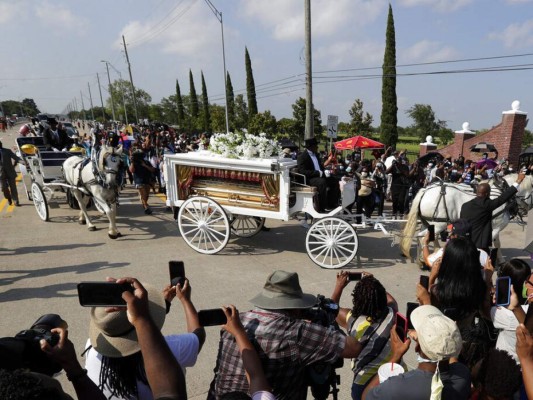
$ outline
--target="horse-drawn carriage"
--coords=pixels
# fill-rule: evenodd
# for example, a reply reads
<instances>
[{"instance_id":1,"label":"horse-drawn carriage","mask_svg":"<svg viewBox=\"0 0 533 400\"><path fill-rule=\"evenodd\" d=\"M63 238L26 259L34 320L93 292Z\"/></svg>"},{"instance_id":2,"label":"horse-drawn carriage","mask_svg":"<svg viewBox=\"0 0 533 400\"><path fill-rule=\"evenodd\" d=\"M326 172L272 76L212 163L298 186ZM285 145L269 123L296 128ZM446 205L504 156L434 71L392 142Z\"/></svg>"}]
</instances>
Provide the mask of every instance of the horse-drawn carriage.
<instances>
[{"instance_id":1,"label":"horse-drawn carriage","mask_svg":"<svg viewBox=\"0 0 533 400\"><path fill-rule=\"evenodd\" d=\"M109 222L109 237L114 238L120 236L115 226L116 204L118 193L116 178L119 169L121 149L102 147L97 158L91 159L85 157L81 149L72 149L68 151L47 151L42 137L20 137L16 139L18 148L17 152L24 162L19 165L25 190L28 200L33 201L38 215L44 222L49 220L49 203L65 195L70 208L81 208L79 223L87 223L90 231L96 229L89 219L86 209L91 198L99 211L107 215Z\"/></svg>"},{"instance_id":2,"label":"horse-drawn carriage","mask_svg":"<svg viewBox=\"0 0 533 400\"><path fill-rule=\"evenodd\" d=\"M215 254L222 250L228 242L231 234L240 237L250 237L260 232L266 217L286 221L299 213L305 213L312 217L314 222L308 230L305 241L307 253L313 262L324 268L340 268L352 261L358 251L358 240L354 215L346 211L344 207L354 200L343 198L344 204L324 215L315 210L314 201L317 189L306 184L305 177L296 172L296 161L289 159L255 159L249 160L225 158L208 152L194 152L192 153L166 155L164 161L167 185L167 206L178 208L177 219L180 232L186 243L195 251L206 254Z\"/></svg>"}]
</instances>

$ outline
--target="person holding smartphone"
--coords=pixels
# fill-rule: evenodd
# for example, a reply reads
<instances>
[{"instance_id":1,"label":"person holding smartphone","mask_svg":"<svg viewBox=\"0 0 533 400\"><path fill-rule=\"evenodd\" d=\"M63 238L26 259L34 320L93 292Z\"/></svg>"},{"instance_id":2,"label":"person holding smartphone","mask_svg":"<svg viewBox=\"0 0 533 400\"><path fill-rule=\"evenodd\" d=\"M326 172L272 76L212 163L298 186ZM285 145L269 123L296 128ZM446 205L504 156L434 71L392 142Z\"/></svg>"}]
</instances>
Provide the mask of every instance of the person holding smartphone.
<instances>
[{"instance_id":1,"label":"person holding smartphone","mask_svg":"<svg viewBox=\"0 0 533 400\"><path fill-rule=\"evenodd\" d=\"M533 286L532 271L530 266L526 261L515 258L502 265L499 275L501 277L509 277L511 282L511 294L510 301L508 306L491 306L490 315L495 328L500 330L498 336L496 343L496 348L503 350L510 354L518 362L518 357L516 353L516 329L519 323L523 323L530 303L533 298Z\"/></svg>"},{"instance_id":2,"label":"person holding smartphone","mask_svg":"<svg viewBox=\"0 0 533 400\"><path fill-rule=\"evenodd\" d=\"M352 369L354 376L352 387L352 399L361 400L363 392L373 375L375 375L380 366L389 360L391 350L389 339L391 330L394 324L394 311L388 304L387 292L381 283L372 275L363 273L360 280L356 284L352 292L352 301L353 305L352 309L340 308L336 321L343 328L347 331L349 335L355 338L362 344L363 348L359 355L352 360ZM335 289L331 296L332 300L339 304L343 290L351 280L351 273L342 271L337 274Z\"/></svg>"}]
</instances>

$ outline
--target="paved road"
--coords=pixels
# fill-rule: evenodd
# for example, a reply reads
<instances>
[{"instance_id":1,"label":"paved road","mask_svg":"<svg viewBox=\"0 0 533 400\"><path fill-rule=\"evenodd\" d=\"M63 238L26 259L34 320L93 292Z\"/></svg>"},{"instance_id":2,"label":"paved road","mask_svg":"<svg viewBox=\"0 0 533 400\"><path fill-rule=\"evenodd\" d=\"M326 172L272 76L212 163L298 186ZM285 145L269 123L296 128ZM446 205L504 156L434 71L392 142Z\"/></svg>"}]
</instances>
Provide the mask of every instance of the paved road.
<instances>
[{"instance_id":1,"label":"paved road","mask_svg":"<svg viewBox=\"0 0 533 400\"><path fill-rule=\"evenodd\" d=\"M38 217L32 203L21 195L22 208L0 207L0 296L2 323L0 327L0 336L11 336L28 327L41 315L47 313L58 313L69 323L69 336L80 354L87 339L89 311L79 306L75 287L79 281L99 281L108 277L133 276L162 288L168 281L168 260L183 260L191 283L193 300L198 309L218 307L223 304L234 303L241 311L252 307L248 301L260 291L269 273L278 268L298 272L303 291L330 295L334 285L336 271L321 269L310 261L305 251L305 231L297 221L283 222L268 220L267 224L272 230L248 239L231 239L225 250L214 256L201 255L189 248L180 237L176 224L160 198L151 196L154 214L150 216L145 215L137 199L135 189L127 187L119 210L118 225L123 237L113 241L107 237L107 221L92 211L98 231L91 232L76 223L77 212L69 208L62 198L51 206L49 222L42 222ZM359 231L360 248L357 256L350 268L371 271L396 298L403 312L406 302L415 300L415 287L420 271L416 265L400 256L398 247L391 247L391 240L377 231ZM188 393L190 399L204 399L211 379L218 345L218 329L210 326L207 330L207 341L195 367L187 372ZM503 234L504 255L508 257L523 256L522 251L524 234L522 228L512 224ZM167 317L163 332L167 334L185 331L184 316L177 302ZM349 399L351 372L347 361L340 372L342 381L340 399ZM0 132L0 137L6 147L12 145L15 132L10 130L11 136ZM349 287L340 304L350 308L351 301ZM72 389L64 377L60 377L64 387L72 394ZM413 361L412 354L407 360L410 365ZM18 190L23 193L21 182Z\"/></svg>"}]
</instances>

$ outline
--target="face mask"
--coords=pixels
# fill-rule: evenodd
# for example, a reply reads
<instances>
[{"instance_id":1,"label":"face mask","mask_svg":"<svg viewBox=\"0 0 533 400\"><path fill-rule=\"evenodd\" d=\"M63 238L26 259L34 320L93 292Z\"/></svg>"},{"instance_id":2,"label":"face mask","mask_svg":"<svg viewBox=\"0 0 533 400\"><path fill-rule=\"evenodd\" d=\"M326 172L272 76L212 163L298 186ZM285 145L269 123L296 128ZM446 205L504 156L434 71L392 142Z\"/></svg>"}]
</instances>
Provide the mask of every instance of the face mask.
<instances>
[{"instance_id":1,"label":"face mask","mask_svg":"<svg viewBox=\"0 0 533 400\"><path fill-rule=\"evenodd\" d=\"M351 167L347 167L346 169L346 173L347 171L348 173L352 171L352 168Z\"/></svg>"},{"instance_id":2,"label":"face mask","mask_svg":"<svg viewBox=\"0 0 533 400\"><path fill-rule=\"evenodd\" d=\"M424 363L422 362L429 363L438 363L438 361L435 361L423 358L420 354L421 353L417 353L417 362L420 363Z\"/></svg>"},{"instance_id":3,"label":"face mask","mask_svg":"<svg viewBox=\"0 0 533 400\"><path fill-rule=\"evenodd\" d=\"M362 172L361 176L362 174L362 177L367 177L368 175L368 173L366 172Z\"/></svg>"}]
</instances>

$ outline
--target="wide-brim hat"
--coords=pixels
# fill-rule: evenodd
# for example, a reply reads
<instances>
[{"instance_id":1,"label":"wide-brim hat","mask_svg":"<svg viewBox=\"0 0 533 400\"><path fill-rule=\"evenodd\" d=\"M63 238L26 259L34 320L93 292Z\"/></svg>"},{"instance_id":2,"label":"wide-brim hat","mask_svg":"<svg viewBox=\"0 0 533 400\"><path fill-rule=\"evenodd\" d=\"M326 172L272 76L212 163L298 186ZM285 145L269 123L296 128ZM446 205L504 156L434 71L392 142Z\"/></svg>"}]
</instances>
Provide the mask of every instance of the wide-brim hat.
<instances>
[{"instance_id":1,"label":"wide-brim hat","mask_svg":"<svg viewBox=\"0 0 533 400\"><path fill-rule=\"evenodd\" d=\"M303 292L299 283L299 278L297 273L277 270L269 276L263 288L262 292L249 301L259 308L270 310L299 309L305 309L310 308L317 303L317 299L315 295L304 293Z\"/></svg>"},{"instance_id":2,"label":"wide-brim hat","mask_svg":"<svg viewBox=\"0 0 533 400\"><path fill-rule=\"evenodd\" d=\"M304 144L305 147L307 148L313 146L318 145L318 143L317 139L313 137L314 138L305 139Z\"/></svg>"},{"instance_id":3,"label":"wide-brim hat","mask_svg":"<svg viewBox=\"0 0 533 400\"><path fill-rule=\"evenodd\" d=\"M138 342L136 331L134 327L128 320L126 310L107 313L104 307L92 307L89 331L89 336L92 347L99 353L110 358L114 358L125 357L140 351L140 346ZM148 293L148 303L150 315L157 327L161 329L164 323L166 314L166 307L163 295L160 291L150 285L143 284Z\"/></svg>"},{"instance_id":4,"label":"wide-brim hat","mask_svg":"<svg viewBox=\"0 0 533 400\"><path fill-rule=\"evenodd\" d=\"M418 337L418 342L423 353L432 361L439 361L459 356L462 346L462 338L456 323L452 320L444 315L438 308L430 305L424 305L416 308L411 315L411 321Z\"/></svg>"}]
</instances>

